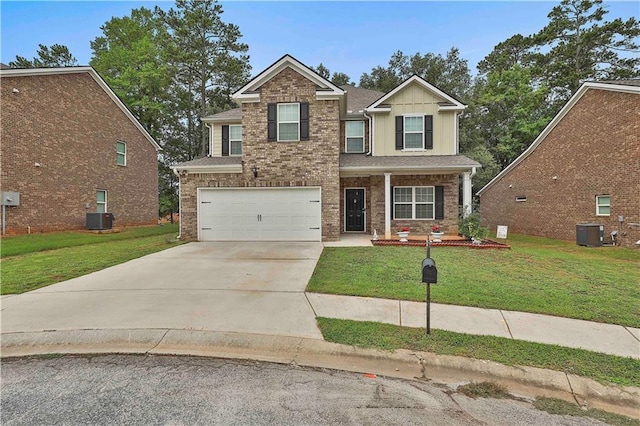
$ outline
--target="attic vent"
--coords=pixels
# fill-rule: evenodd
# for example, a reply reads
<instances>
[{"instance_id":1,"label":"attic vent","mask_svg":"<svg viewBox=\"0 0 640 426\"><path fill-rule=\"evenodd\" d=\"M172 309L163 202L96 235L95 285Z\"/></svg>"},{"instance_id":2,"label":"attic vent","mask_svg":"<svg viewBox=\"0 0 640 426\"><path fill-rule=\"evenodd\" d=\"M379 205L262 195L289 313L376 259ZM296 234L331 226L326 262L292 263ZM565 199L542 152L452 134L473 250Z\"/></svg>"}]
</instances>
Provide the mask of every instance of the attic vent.
<instances>
[{"instance_id":1,"label":"attic vent","mask_svg":"<svg viewBox=\"0 0 640 426\"><path fill-rule=\"evenodd\" d=\"M521 196L516 196L515 199L516 202L525 202L527 201L527 197L523 195L519 195Z\"/></svg>"}]
</instances>

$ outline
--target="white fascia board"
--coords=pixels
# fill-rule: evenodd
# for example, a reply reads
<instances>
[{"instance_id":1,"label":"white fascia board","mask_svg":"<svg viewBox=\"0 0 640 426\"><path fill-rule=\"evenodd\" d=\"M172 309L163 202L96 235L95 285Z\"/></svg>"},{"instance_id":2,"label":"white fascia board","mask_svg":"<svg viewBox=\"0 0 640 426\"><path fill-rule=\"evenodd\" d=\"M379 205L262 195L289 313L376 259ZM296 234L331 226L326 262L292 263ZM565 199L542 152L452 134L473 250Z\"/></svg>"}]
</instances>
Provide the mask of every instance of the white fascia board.
<instances>
[{"instance_id":1,"label":"white fascia board","mask_svg":"<svg viewBox=\"0 0 640 426\"><path fill-rule=\"evenodd\" d=\"M208 173L212 174L231 173L242 173L242 164L235 164L233 165L212 165L190 166L171 166L171 168L177 175L181 172L196 173Z\"/></svg>"},{"instance_id":2,"label":"white fascia board","mask_svg":"<svg viewBox=\"0 0 640 426\"><path fill-rule=\"evenodd\" d=\"M25 69L5 69L0 71L0 77L34 76L47 75L73 74L76 73L88 73L122 111L133 124L154 147L158 151L163 150L160 146L139 122L103 79L100 76L95 69L89 66L84 66L80 67L43 68Z\"/></svg>"},{"instance_id":3,"label":"white fascia board","mask_svg":"<svg viewBox=\"0 0 640 426\"><path fill-rule=\"evenodd\" d=\"M457 108L465 109L467 107L452 97L429 83L418 75L414 75L406 80L395 88L369 106L366 111L374 112L378 106L382 104L390 98L410 84L416 82L424 88L451 103Z\"/></svg>"},{"instance_id":4,"label":"white fascia board","mask_svg":"<svg viewBox=\"0 0 640 426\"><path fill-rule=\"evenodd\" d=\"M391 112L391 107L374 107L376 108L370 107L368 107L364 110L368 113L375 113L379 112L382 113L386 113Z\"/></svg>"},{"instance_id":5,"label":"white fascia board","mask_svg":"<svg viewBox=\"0 0 640 426\"><path fill-rule=\"evenodd\" d=\"M232 95L232 99L236 101L238 103L247 103L260 102L260 94L258 93L247 93L245 94L239 94L238 96Z\"/></svg>"},{"instance_id":6,"label":"white fascia board","mask_svg":"<svg viewBox=\"0 0 640 426\"><path fill-rule=\"evenodd\" d=\"M232 99L237 100L246 101L247 92L253 92L279 73L289 67L314 83L319 86L328 89L322 92L336 96L343 96L345 92L337 86L325 79L297 60L288 54L286 54L272 65L260 73L237 91L231 95Z\"/></svg>"},{"instance_id":7,"label":"white fascia board","mask_svg":"<svg viewBox=\"0 0 640 426\"><path fill-rule=\"evenodd\" d=\"M438 111L464 111L467 107L467 105L460 104L461 106L455 105L457 106L448 106L450 105L444 106L438 105Z\"/></svg>"},{"instance_id":8,"label":"white fascia board","mask_svg":"<svg viewBox=\"0 0 640 426\"><path fill-rule=\"evenodd\" d=\"M480 195L500 180L534 151L537 147L564 117L569 111L582 97L589 88L630 93L640 94L640 86L621 85L592 82L585 82L582 85L564 106L543 130L527 149L488 183L484 187L479 190L477 194Z\"/></svg>"}]
</instances>

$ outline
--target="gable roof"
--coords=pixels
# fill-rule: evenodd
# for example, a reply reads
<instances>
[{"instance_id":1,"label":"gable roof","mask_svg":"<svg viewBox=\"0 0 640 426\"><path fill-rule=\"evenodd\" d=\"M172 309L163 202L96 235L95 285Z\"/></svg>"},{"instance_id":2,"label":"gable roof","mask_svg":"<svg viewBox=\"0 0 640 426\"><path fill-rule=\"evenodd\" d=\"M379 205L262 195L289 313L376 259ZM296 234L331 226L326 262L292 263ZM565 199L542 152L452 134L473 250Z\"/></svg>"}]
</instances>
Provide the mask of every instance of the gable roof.
<instances>
[{"instance_id":1,"label":"gable roof","mask_svg":"<svg viewBox=\"0 0 640 426\"><path fill-rule=\"evenodd\" d=\"M162 149L158 143L154 139L139 122L108 85L92 67L88 66L81 66L77 67L50 68L8 69L0 69L0 78L17 77L28 77L52 75L72 74L85 73L89 74L93 79L105 92L125 115L153 146L158 151Z\"/></svg>"},{"instance_id":2,"label":"gable roof","mask_svg":"<svg viewBox=\"0 0 640 426\"><path fill-rule=\"evenodd\" d=\"M310 68L287 53L251 80L232 95L232 99L241 102L256 102L260 100L260 94L257 90L268 81L285 69L290 68L297 72L318 86L316 93L317 98L330 99L336 99L345 94L343 90L318 74Z\"/></svg>"},{"instance_id":3,"label":"gable roof","mask_svg":"<svg viewBox=\"0 0 640 426\"><path fill-rule=\"evenodd\" d=\"M388 112L390 111L389 107L384 106L386 101L409 85L415 83L446 101L442 103L438 103L438 110L460 111L464 110L466 106L451 96L442 91L428 82L418 75L415 74L409 78L366 108L366 112Z\"/></svg>"},{"instance_id":4,"label":"gable roof","mask_svg":"<svg viewBox=\"0 0 640 426\"><path fill-rule=\"evenodd\" d=\"M634 82L639 80L623 80L619 82L614 81L600 82L585 82L575 93L558 113L543 130L526 150L482 188L478 191L477 195L482 195L482 193L493 185L529 156L543 141L546 137L582 97L587 91L592 89L613 91L636 94L640 94L640 84L627 84L630 82Z\"/></svg>"}]
</instances>

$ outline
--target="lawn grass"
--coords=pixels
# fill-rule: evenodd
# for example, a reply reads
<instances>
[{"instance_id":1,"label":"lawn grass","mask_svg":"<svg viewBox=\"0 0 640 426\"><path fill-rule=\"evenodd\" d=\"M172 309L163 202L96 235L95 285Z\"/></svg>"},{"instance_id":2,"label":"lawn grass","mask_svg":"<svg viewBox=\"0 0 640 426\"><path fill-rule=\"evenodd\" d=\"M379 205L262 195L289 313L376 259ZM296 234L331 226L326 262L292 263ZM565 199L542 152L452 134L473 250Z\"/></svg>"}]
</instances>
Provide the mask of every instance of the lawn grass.
<instances>
[{"instance_id":1,"label":"lawn grass","mask_svg":"<svg viewBox=\"0 0 640 426\"><path fill-rule=\"evenodd\" d=\"M31 252L27 249L23 249L26 254L16 255L4 258L0 264L2 279L0 290L0 294L18 294L93 272L177 245L182 243L174 239L177 231L174 227L162 227L163 234L147 236L141 236L144 232L130 232L127 239L98 240L92 244L81 238L74 240L78 245L50 250ZM72 244L71 239L59 238L54 234L45 234L52 237L54 241L64 241L68 244ZM38 240L40 247L47 244L42 240ZM121 235L119 234L104 234L99 236ZM154 227L145 229L159 229Z\"/></svg>"},{"instance_id":2,"label":"lawn grass","mask_svg":"<svg viewBox=\"0 0 640 426\"><path fill-rule=\"evenodd\" d=\"M79 231L48 233L29 234L14 236L6 236L1 239L0 256L2 258L61 248L115 241L126 240L134 238L147 237L157 235L161 235L179 232L178 224L166 224L168 225L136 227L126 228L119 232L99 234L85 231Z\"/></svg>"},{"instance_id":3,"label":"lawn grass","mask_svg":"<svg viewBox=\"0 0 640 426\"><path fill-rule=\"evenodd\" d=\"M640 386L640 360L598 353L585 350L523 341L491 336L478 336L433 329L428 337L422 328L410 328L387 324L336 319L318 318L318 325L325 340L342 344L387 350L405 349L494 361L503 364L535 367L554 370L591 378L602 383L612 383L627 386Z\"/></svg>"},{"instance_id":4,"label":"lawn grass","mask_svg":"<svg viewBox=\"0 0 640 426\"><path fill-rule=\"evenodd\" d=\"M432 247L431 254L438 268L438 284L431 287L432 301L439 303L538 313L636 327L640 327L640 315L638 291L640 280L640 251L616 247L586 248L567 242L535 237L514 236L508 240L513 249L472 249L461 247ZM424 301L424 286L421 282L421 263L426 254L424 248L403 246L325 248L307 288L312 292L419 301Z\"/></svg>"}]
</instances>

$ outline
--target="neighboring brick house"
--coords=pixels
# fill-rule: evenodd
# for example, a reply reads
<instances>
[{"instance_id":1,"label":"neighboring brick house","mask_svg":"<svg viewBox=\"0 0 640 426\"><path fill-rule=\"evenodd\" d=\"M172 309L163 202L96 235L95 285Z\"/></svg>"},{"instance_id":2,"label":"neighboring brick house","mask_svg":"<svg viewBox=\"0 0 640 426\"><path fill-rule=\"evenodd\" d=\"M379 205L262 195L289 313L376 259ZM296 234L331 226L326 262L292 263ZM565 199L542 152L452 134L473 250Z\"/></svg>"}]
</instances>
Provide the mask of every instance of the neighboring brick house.
<instances>
[{"instance_id":1,"label":"neighboring brick house","mask_svg":"<svg viewBox=\"0 0 640 426\"><path fill-rule=\"evenodd\" d=\"M232 95L241 108L202 118L210 130L210 156L174 166L174 171L180 176L181 206L181 234L183 238L203 240L294 240L325 241L338 240L344 232L373 233L374 229L383 237L390 238L400 226L407 226L416 234L427 234L434 224L451 233L457 233L459 181L463 175L464 197L467 210L471 203L471 178L480 164L458 154L458 116L466 107L417 76L412 77L387 94L349 86L337 87L289 55L285 55Z\"/></svg>"},{"instance_id":2,"label":"neighboring brick house","mask_svg":"<svg viewBox=\"0 0 640 426\"><path fill-rule=\"evenodd\" d=\"M157 156L159 147L156 143L92 67L68 67L70 68L4 69L0 70L1 92L0 134L1 140L1 191L19 192L20 206L6 207L6 233L21 233L79 229L86 228L86 212L109 212L114 214L117 226L157 224L158 213Z\"/></svg>"},{"instance_id":3,"label":"neighboring brick house","mask_svg":"<svg viewBox=\"0 0 640 426\"><path fill-rule=\"evenodd\" d=\"M570 240L576 240L576 225L580 223L594 223L604 225L605 242L611 242L611 231L617 231L617 240L622 246L636 246L640 238L640 80L584 83L526 151L479 191L482 216L486 224L494 231L497 225L508 225L510 232Z\"/></svg>"}]
</instances>

